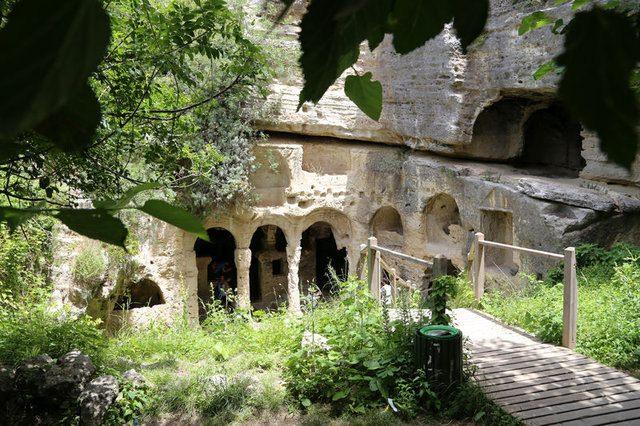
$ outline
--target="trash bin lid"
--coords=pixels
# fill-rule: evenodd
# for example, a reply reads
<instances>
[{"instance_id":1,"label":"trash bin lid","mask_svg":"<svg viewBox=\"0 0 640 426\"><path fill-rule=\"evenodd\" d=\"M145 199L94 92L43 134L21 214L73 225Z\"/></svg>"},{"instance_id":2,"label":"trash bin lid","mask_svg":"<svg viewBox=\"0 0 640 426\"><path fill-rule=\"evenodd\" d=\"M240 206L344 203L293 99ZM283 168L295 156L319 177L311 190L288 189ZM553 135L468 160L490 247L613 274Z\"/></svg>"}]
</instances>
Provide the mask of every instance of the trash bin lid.
<instances>
[{"instance_id":1,"label":"trash bin lid","mask_svg":"<svg viewBox=\"0 0 640 426\"><path fill-rule=\"evenodd\" d=\"M456 337L460 334L460 330L456 328L451 326L441 325L431 325L420 328L419 332L423 335L431 339L436 340L447 340L452 339Z\"/></svg>"}]
</instances>

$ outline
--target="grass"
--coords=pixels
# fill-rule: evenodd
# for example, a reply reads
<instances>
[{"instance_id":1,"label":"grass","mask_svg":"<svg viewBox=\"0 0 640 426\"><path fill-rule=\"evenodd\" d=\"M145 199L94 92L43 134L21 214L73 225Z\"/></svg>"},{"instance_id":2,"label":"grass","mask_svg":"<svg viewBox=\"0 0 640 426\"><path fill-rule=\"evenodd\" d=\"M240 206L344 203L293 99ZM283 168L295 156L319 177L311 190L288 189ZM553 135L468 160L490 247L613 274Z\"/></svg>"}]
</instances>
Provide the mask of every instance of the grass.
<instances>
[{"instance_id":1,"label":"grass","mask_svg":"<svg viewBox=\"0 0 640 426\"><path fill-rule=\"evenodd\" d=\"M411 340L419 321L390 322L388 314L364 288L364 284L355 280L341 284L341 292L330 301L321 303L300 317L281 312L246 314L229 314L213 306L201 327L191 327L186 320L176 320L172 326L152 325L142 330L123 329L116 336L108 337L100 330L98 322L85 316L77 317L52 313L44 304L23 307L20 311L0 310L0 363L15 365L27 358L44 353L57 357L75 347L90 354L101 374L111 374L121 378L124 372L132 368L145 375L147 385L136 386L121 379L120 395L108 414L106 424L124 424L159 421L171 424L325 424L334 425L457 424L474 421L484 424L516 424L514 420L489 402L478 388L466 383L458 397L440 400L413 365ZM304 332L318 333L327 338L328 348L301 347ZM406 318L416 299L408 295ZM391 398L400 411L394 414L386 399Z\"/></svg>"}]
</instances>

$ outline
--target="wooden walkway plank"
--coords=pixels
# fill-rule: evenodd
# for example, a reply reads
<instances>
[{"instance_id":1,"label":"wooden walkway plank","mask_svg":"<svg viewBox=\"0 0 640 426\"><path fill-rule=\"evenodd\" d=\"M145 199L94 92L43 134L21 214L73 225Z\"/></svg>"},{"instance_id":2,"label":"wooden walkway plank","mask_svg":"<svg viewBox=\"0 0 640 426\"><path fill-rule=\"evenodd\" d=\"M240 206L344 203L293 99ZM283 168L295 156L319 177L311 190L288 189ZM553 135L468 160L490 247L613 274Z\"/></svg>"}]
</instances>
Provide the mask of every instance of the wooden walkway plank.
<instances>
[{"instance_id":1,"label":"wooden walkway plank","mask_svg":"<svg viewBox=\"0 0 640 426\"><path fill-rule=\"evenodd\" d=\"M603 425L608 424L640 426L640 380L567 349L545 344L518 330L504 325L486 315L466 309L456 309L454 313L454 324L461 329L466 340L466 347L471 350L469 360L476 373L476 380L490 398L505 410L521 420L527 425Z\"/></svg>"},{"instance_id":2,"label":"wooden walkway plank","mask_svg":"<svg viewBox=\"0 0 640 426\"><path fill-rule=\"evenodd\" d=\"M515 395L519 395L540 394L540 393L552 390L564 390L571 391L571 387L601 382L605 383L612 379L622 379L626 378L626 374L619 372L615 373L606 373L601 375L582 377L584 378L574 378L567 380L526 387L525 388L509 389L502 391L492 392L488 393L488 396L493 399L498 400L511 397Z\"/></svg>"},{"instance_id":3,"label":"wooden walkway plank","mask_svg":"<svg viewBox=\"0 0 640 426\"><path fill-rule=\"evenodd\" d=\"M495 384L493 383L487 385L483 383L483 389L489 393L512 389L527 388L534 386L550 383L554 383L569 380L595 376L606 373L612 373L609 369L596 366L597 368L583 370L576 372L564 372L560 374L544 376L529 380L519 377L517 381L508 383ZM624 373L616 372L614 374L624 375ZM586 367L592 367L590 364Z\"/></svg>"},{"instance_id":4,"label":"wooden walkway plank","mask_svg":"<svg viewBox=\"0 0 640 426\"><path fill-rule=\"evenodd\" d=\"M588 403L588 401L602 397L613 397L619 395L623 395L637 392L624 385L619 385L606 388L599 388L582 392L571 393L545 399L543 405L538 401L526 402L514 404L504 407L505 410L511 413L516 414L542 408L547 409L557 409L562 406L571 404L576 402L583 403Z\"/></svg>"},{"instance_id":5,"label":"wooden walkway plank","mask_svg":"<svg viewBox=\"0 0 640 426\"><path fill-rule=\"evenodd\" d=\"M599 417L605 414L618 413L622 414L626 411L634 409L640 409L640 399L633 399L635 400L620 401L616 402L612 401L608 404L579 409L562 413L556 413L531 419L528 423L537 426L543 426L556 424L564 422L586 419L593 417ZM620 420L628 419L626 415Z\"/></svg>"},{"instance_id":6,"label":"wooden walkway plank","mask_svg":"<svg viewBox=\"0 0 640 426\"><path fill-rule=\"evenodd\" d=\"M524 420L543 417L543 416L556 415L569 411L573 411L593 407L610 404L622 401L635 400L640 400L640 392L628 392L626 393L616 394L573 402L536 408L524 411L520 411L516 412L518 417Z\"/></svg>"},{"instance_id":7,"label":"wooden walkway plank","mask_svg":"<svg viewBox=\"0 0 640 426\"><path fill-rule=\"evenodd\" d=\"M614 424L618 424L621 422L632 425L640 425L640 409L633 409L631 410L617 411L617 412L606 414L560 423L558 424L569 426L594 426Z\"/></svg>"}]
</instances>

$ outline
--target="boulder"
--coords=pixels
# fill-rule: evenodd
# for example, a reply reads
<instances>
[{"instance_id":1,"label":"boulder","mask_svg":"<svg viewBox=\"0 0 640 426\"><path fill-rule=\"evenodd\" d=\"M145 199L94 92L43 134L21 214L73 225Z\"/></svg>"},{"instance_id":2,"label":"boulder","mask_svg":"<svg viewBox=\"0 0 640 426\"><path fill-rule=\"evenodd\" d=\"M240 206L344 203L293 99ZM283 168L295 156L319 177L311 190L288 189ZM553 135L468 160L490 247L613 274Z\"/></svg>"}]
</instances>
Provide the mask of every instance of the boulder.
<instances>
[{"instance_id":1,"label":"boulder","mask_svg":"<svg viewBox=\"0 0 640 426\"><path fill-rule=\"evenodd\" d=\"M2 365L0 365L0 397L5 397L14 391L15 369Z\"/></svg>"},{"instance_id":2,"label":"boulder","mask_svg":"<svg viewBox=\"0 0 640 426\"><path fill-rule=\"evenodd\" d=\"M82 390L84 386L91 378L95 373L95 367L89 357L78 350L74 350L59 358L58 362L49 369L42 384L40 393L52 402L56 403L69 398L75 399Z\"/></svg>"},{"instance_id":3,"label":"boulder","mask_svg":"<svg viewBox=\"0 0 640 426\"><path fill-rule=\"evenodd\" d=\"M15 387L17 392L27 396L33 396L37 395L42 384L45 380L47 374L54 364L54 360L47 354L43 354L23 361L16 369L15 374Z\"/></svg>"},{"instance_id":4,"label":"boulder","mask_svg":"<svg viewBox=\"0 0 640 426\"><path fill-rule=\"evenodd\" d=\"M130 382L135 386L143 386L146 384L146 380L144 376L133 369L131 369L126 371L123 375L124 379Z\"/></svg>"},{"instance_id":5,"label":"boulder","mask_svg":"<svg viewBox=\"0 0 640 426\"><path fill-rule=\"evenodd\" d=\"M80 422L82 425L95 426L101 425L104 417L108 409L115 400L118 395L119 389L118 383L115 377L107 375L108 376L101 376L88 383L78 397L78 402L80 409Z\"/></svg>"}]
</instances>

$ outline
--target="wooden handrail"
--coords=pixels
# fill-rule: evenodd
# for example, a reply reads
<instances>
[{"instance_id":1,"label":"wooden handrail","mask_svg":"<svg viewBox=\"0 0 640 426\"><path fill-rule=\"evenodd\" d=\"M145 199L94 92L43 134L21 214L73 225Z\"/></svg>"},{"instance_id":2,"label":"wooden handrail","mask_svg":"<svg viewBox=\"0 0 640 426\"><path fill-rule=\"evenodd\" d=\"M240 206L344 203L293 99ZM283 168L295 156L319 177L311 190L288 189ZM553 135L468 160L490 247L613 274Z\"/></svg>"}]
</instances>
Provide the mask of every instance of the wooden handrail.
<instances>
[{"instance_id":1,"label":"wooden handrail","mask_svg":"<svg viewBox=\"0 0 640 426\"><path fill-rule=\"evenodd\" d=\"M564 259L564 255L533 249L515 246L507 244L496 242L483 240L478 243L481 245L500 248L507 249L541 255L554 258L560 259Z\"/></svg>"},{"instance_id":2,"label":"wooden handrail","mask_svg":"<svg viewBox=\"0 0 640 426\"><path fill-rule=\"evenodd\" d=\"M383 247L376 245L371 245L371 249L394 256L398 257L405 260L420 264L420 265L428 267L432 267L433 263L429 261L422 259L417 258L403 253L399 252Z\"/></svg>"},{"instance_id":3,"label":"wooden handrail","mask_svg":"<svg viewBox=\"0 0 640 426\"><path fill-rule=\"evenodd\" d=\"M472 279L474 287L474 294L477 300L481 299L484 293L485 277L485 247L492 247L514 251L524 252L564 260L563 301L563 328L562 345L573 350L576 346L577 328L577 287L576 264L575 248L569 246L564 250L564 254L559 254L527 248L491 241L484 240L484 234L477 232L475 236L473 247L474 252L472 272Z\"/></svg>"}]
</instances>

